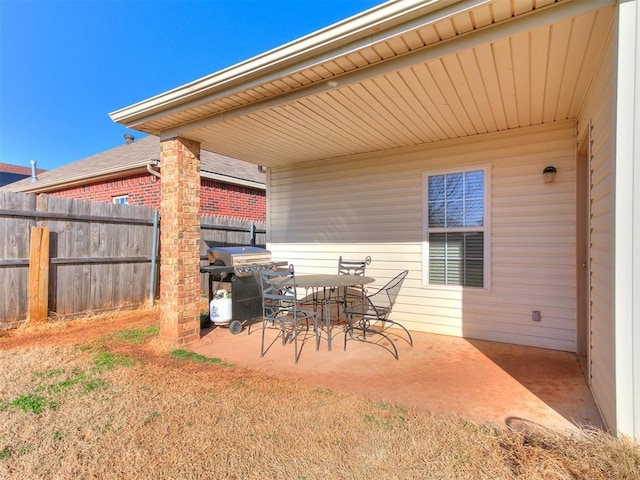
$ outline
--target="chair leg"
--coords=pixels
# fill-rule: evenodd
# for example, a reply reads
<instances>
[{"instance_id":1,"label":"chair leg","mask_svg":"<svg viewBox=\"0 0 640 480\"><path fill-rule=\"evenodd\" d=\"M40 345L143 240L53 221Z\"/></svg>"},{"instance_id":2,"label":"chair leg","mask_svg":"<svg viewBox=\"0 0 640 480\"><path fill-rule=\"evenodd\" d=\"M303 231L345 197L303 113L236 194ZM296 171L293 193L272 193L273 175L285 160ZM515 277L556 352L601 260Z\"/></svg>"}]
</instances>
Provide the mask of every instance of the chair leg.
<instances>
[{"instance_id":1,"label":"chair leg","mask_svg":"<svg viewBox=\"0 0 640 480\"><path fill-rule=\"evenodd\" d=\"M263 318L262 327L262 331L261 350L261 357L263 357L265 352L264 351L265 333L267 320Z\"/></svg>"},{"instance_id":2,"label":"chair leg","mask_svg":"<svg viewBox=\"0 0 640 480\"><path fill-rule=\"evenodd\" d=\"M261 352L261 357L265 356L265 332L269 325L275 326L276 322L279 322L279 327L280 329L279 336L282 336L283 345L285 345L287 337L286 330L286 326L284 321L279 321L277 320L272 322L265 318L264 317L262 324ZM275 339L271 345L276 341Z\"/></svg>"},{"instance_id":3,"label":"chair leg","mask_svg":"<svg viewBox=\"0 0 640 480\"><path fill-rule=\"evenodd\" d=\"M297 322L294 322L293 325L293 333L292 331L294 346L294 363L297 364L298 362L298 326Z\"/></svg>"},{"instance_id":4,"label":"chair leg","mask_svg":"<svg viewBox=\"0 0 640 480\"><path fill-rule=\"evenodd\" d=\"M362 326L360 327L349 326L345 331L344 342L344 349L346 352L347 339L347 335L351 330L351 335L353 339L353 330L359 330L363 332L363 341L367 342L366 341L366 333L375 334L380 335L386 339L393 350L392 353L396 360L399 360L399 356L397 348L393 340L389 336L382 332Z\"/></svg>"},{"instance_id":5,"label":"chair leg","mask_svg":"<svg viewBox=\"0 0 640 480\"><path fill-rule=\"evenodd\" d=\"M347 339L347 333L348 335L349 331L352 331L352 327L350 326L345 329L344 339L344 343L343 350L346 351Z\"/></svg>"},{"instance_id":6,"label":"chair leg","mask_svg":"<svg viewBox=\"0 0 640 480\"><path fill-rule=\"evenodd\" d=\"M400 324L395 322L391 322L392 324L397 326L403 329L405 333L406 333L409 340L409 344L412 346L413 346L413 342L412 337L410 333L404 326Z\"/></svg>"},{"instance_id":7,"label":"chair leg","mask_svg":"<svg viewBox=\"0 0 640 480\"><path fill-rule=\"evenodd\" d=\"M251 330L253 326L257 323L255 320L256 319L251 319L246 323L248 323L247 334L247 335L251 335Z\"/></svg>"},{"instance_id":8,"label":"chair leg","mask_svg":"<svg viewBox=\"0 0 640 480\"><path fill-rule=\"evenodd\" d=\"M292 319L290 316L288 320L281 318L278 320L280 329L279 333L282 337L283 345L290 343L294 343L294 363L298 363L302 347L306 338L306 333L301 345L299 345L298 338L300 331L303 327L303 321L306 326L306 332L308 332L309 326L309 316L303 313L299 313ZM320 338L318 321L316 313L313 316L313 327L316 338L316 350L319 349ZM261 349L261 357L265 355L265 331L270 322L263 320L263 327ZM273 340L272 345L277 341L277 338Z\"/></svg>"},{"instance_id":9,"label":"chair leg","mask_svg":"<svg viewBox=\"0 0 640 480\"><path fill-rule=\"evenodd\" d=\"M286 345L287 339L288 334L287 336L286 322L283 320L281 322L281 330L282 342L283 346Z\"/></svg>"},{"instance_id":10,"label":"chair leg","mask_svg":"<svg viewBox=\"0 0 640 480\"><path fill-rule=\"evenodd\" d=\"M408 340L404 339L409 343L409 345L413 346L413 342L412 337L409 331L401 324L388 319L387 319L383 321L383 325L388 324L392 326L396 326L400 328L404 331L406 335ZM382 330L385 330L390 327L384 326ZM397 336L401 337L401 334Z\"/></svg>"},{"instance_id":11,"label":"chair leg","mask_svg":"<svg viewBox=\"0 0 640 480\"><path fill-rule=\"evenodd\" d=\"M391 338L385 334L384 333L373 330L369 330L369 332L374 334L378 334L384 337L389 343L392 347L394 352L393 353L394 356L396 360L399 360L399 357L397 348L395 344Z\"/></svg>"}]
</instances>

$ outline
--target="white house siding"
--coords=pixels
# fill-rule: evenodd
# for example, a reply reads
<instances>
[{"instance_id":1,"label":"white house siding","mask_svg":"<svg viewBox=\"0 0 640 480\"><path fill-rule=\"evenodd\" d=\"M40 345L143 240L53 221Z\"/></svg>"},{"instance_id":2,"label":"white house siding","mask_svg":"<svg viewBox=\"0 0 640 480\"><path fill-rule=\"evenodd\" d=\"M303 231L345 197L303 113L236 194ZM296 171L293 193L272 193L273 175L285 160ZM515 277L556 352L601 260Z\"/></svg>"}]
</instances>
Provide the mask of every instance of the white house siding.
<instances>
[{"instance_id":1,"label":"white house siding","mask_svg":"<svg viewBox=\"0 0 640 480\"><path fill-rule=\"evenodd\" d=\"M285 259L294 264L298 273L337 271L338 256L359 259L371 254L372 262L366 271L377 279L374 286L380 286L402 269L410 272L401 292L393 315L409 329L572 351L576 349L575 204L575 122L565 122L560 124L532 127L501 133L484 134L460 140L440 142L426 147L406 149L271 169L268 208L268 247L277 259ZM487 164L491 166L491 231L490 285L488 290L430 288L423 286L422 270L423 234L422 216L423 172L437 168ZM559 170L554 184L543 184L542 171L549 164ZM532 310L541 310L542 322L532 322Z\"/></svg>"},{"instance_id":2,"label":"white house siding","mask_svg":"<svg viewBox=\"0 0 640 480\"><path fill-rule=\"evenodd\" d=\"M594 398L601 412L603 419L610 428L614 428L616 421L614 326L613 289L613 259L612 246L613 234L612 159L614 147L613 96L613 44L611 35L608 36L606 49L578 119L578 139L585 138L590 121L592 126L591 135L592 139L590 165L591 179L590 206L590 278L591 316L590 320L591 338L590 350L591 374L590 382Z\"/></svg>"}]
</instances>

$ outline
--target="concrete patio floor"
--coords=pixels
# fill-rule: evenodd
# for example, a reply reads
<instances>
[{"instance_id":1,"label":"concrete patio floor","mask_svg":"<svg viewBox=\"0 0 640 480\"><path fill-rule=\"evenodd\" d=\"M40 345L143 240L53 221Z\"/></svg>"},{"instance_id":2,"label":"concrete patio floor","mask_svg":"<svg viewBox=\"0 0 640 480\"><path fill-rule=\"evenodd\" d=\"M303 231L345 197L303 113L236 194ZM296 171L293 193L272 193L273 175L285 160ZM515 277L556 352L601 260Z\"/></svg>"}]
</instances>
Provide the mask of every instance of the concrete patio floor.
<instances>
[{"instance_id":1,"label":"concrete patio floor","mask_svg":"<svg viewBox=\"0 0 640 480\"><path fill-rule=\"evenodd\" d=\"M438 414L455 414L480 423L490 422L505 425L513 425L524 421L559 430L574 430L576 425L603 428L601 419L575 354L537 348L413 332L414 347L399 339L395 342L399 352L399 361L384 346L350 340L344 352L342 328L334 328L332 351L328 352L326 338L322 339L319 352L315 350L315 342L311 333L306 334L298 364L294 364L294 345L283 345L275 330L267 330L267 341L273 342L264 357L260 356L261 322L235 336L225 326L201 330L201 339L188 347L192 351L279 377L300 379L311 384L341 392L350 392L373 399L416 408Z\"/></svg>"}]
</instances>

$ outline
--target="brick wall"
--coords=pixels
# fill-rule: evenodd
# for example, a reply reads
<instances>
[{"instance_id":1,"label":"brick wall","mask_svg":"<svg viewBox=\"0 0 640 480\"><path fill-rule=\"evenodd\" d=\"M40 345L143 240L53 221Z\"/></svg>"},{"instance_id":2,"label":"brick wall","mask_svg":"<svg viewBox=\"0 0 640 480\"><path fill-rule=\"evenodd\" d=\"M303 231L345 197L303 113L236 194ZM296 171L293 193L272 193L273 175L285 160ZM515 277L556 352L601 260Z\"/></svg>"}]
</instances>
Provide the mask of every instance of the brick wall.
<instances>
[{"instance_id":1,"label":"brick wall","mask_svg":"<svg viewBox=\"0 0 640 480\"><path fill-rule=\"evenodd\" d=\"M161 141L161 162L163 166L162 197L161 213L162 217L162 228L160 234L161 257L160 270L160 338L173 343L185 344L198 340L200 330L199 307L200 283L199 270L200 216L200 194L199 161L200 143L178 137Z\"/></svg>"},{"instance_id":2,"label":"brick wall","mask_svg":"<svg viewBox=\"0 0 640 480\"><path fill-rule=\"evenodd\" d=\"M129 195L129 204L146 206L156 208L160 208L160 179L150 174L146 173L117 179L109 180L94 184L76 187L49 193L50 195L91 201L112 202L113 197L125 195Z\"/></svg>"},{"instance_id":3,"label":"brick wall","mask_svg":"<svg viewBox=\"0 0 640 480\"><path fill-rule=\"evenodd\" d=\"M266 202L266 195L264 190L254 189L205 179L201 179L200 199L201 209L201 214L227 216L261 221L265 220ZM114 196L129 195L129 204L147 206L160 209L160 186L161 180L151 174L145 173L117 179L110 180L94 184L71 188L54 192L49 192L50 195L85 200L111 202Z\"/></svg>"},{"instance_id":4,"label":"brick wall","mask_svg":"<svg viewBox=\"0 0 640 480\"><path fill-rule=\"evenodd\" d=\"M255 220L265 220L266 204L266 198L265 191L203 179L201 182L201 213L206 214L245 218L249 218Z\"/></svg>"}]
</instances>

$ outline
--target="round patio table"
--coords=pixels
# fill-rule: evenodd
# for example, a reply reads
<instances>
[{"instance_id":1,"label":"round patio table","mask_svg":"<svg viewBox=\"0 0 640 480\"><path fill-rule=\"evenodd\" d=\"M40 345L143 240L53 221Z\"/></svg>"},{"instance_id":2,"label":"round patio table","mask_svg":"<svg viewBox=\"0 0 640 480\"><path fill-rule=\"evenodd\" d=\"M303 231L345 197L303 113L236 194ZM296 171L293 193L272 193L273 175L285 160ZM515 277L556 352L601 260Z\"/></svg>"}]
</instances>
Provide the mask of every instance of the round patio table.
<instances>
[{"instance_id":1,"label":"round patio table","mask_svg":"<svg viewBox=\"0 0 640 480\"><path fill-rule=\"evenodd\" d=\"M331 351L331 317L329 305L330 301L327 297L326 292L327 289L343 288L361 286L375 282L375 278L367 276L336 274L303 274L295 276L296 287L314 290L314 298L316 298L316 294L321 288L323 291L322 305L324 313L326 325L328 341L328 350Z\"/></svg>"}]
</instances>

